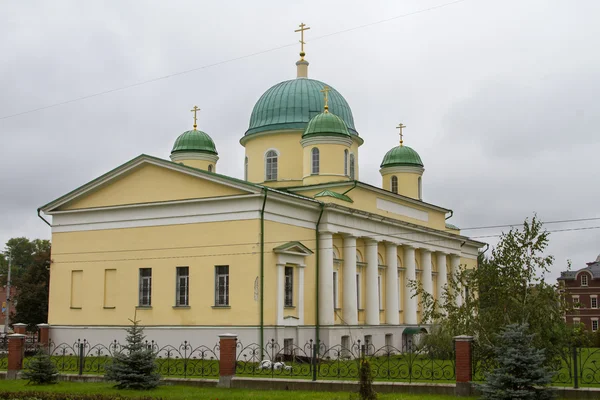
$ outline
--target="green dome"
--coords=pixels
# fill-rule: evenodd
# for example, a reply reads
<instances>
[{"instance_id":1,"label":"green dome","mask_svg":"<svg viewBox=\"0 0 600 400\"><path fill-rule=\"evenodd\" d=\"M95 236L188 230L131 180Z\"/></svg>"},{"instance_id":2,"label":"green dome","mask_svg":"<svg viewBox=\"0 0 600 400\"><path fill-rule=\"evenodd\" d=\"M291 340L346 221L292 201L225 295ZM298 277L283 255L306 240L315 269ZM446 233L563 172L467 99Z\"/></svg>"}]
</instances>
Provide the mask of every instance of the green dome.
<instances>
[{"instance_id":1,"label":"green dome","mask_svg":"<svg viewBox=\"0 0 600 400\"><path fill-rule=\"evenodd\" d=\"M266 91L260 98L254 107L251 115L249 127L245 135L249 135L260 132L287 129L305 129L310 120L318 114L322 113L324 106L324 99L321 90L326 86L330 87L329 98L329 111L342 119L351 134L357 135L351 110L348 104L339 92L323 82L306 78L298 78L279 83Z\"/></svg>"},{"instance_id":2,"label":"green dome","mask_svg":"<svg viewBox=\"0 0 600 400\"><path fill-rule=\"evenodd\" d=\"M322 136L337 135L350 136L349 132L343 120L339 117L331 113L326 113L324 112L317 115L310 120L302 137L313 136Z\"/></svg>"},{"instance_id":3,"label":"green dome","mask_svg":"<svg viewBox=\"0 0 600 400\"><path fill-rule=\"evenodd\" d=\"M423 163L420 157L416 151L411 148L407 146L397 146L387 152L380 167L382 168L386 167L399 166L417 166L424 167Z\"/></svg>"},{"instance_id":4,"label":"green dome","mask_svg":"<svg viewBox=\"0 0 600 400\"><path fill-rule=\"evenodd\" d=\"M217 155L218 154L214 143L210 136L203 131L195 130L191 130L185 132L179 136L176 140L171 153L180 152L203 152Z\"/></svg>"}]
</instances>

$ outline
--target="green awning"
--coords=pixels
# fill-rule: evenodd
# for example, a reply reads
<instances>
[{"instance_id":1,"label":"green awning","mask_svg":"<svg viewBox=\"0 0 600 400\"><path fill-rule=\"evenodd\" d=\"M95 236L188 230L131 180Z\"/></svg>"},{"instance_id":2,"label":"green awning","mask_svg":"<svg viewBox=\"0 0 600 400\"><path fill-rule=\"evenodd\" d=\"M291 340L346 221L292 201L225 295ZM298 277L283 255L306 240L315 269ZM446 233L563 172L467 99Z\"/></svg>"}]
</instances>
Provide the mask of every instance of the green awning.
<instances>
[{"instance_id":1,"label":"green awning","mask_svg":"<svg viewBox=\"0 0 600 400\"><path fill-rule=\"evenodd\" d=\"M403 332L403 335L413 335L423 333L427 333L427 331L425 328L419 327L407 327L409 328L405 328Z\"/></svg>"}]
</instances>

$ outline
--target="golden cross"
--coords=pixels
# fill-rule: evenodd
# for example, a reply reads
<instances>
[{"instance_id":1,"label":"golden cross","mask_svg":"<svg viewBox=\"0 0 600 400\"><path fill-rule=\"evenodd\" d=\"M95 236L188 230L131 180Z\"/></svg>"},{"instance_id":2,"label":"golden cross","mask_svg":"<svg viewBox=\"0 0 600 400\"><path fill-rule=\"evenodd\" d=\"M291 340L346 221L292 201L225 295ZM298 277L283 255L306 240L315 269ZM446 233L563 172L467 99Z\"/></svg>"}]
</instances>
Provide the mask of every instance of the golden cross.
<instances>
[{"instance_id":1,"label":"golden cross","mask_svg":"<svg viewBox=\"0 0 600 400\"><path fill-rule=\"evenodd\" d=\"M324 93L324 112L326 113L330 112L328 110L328 93L331 89L327 86L324 86L324 87L320 92Z\"/></svg>"},{"instance_id":2,"label":"golden cross","mask_svg":"<svg viewBox=\"0 0 600 400\"><path fill-rule=\"evenodd\" d=\"M401 123L396 127L401 131L399 132L400 136L400 146L403 146L403 134L402 129L407 127Z\"/></svg>"},{"instance_id":3,"label":"golden cross","mask_svg":"<svg viewBox=\"0 0 600 400\"><path fill-rule=\"evenodd\" d=\"M304 38L304 31L310 29L310 27L307 27L306 24L302 23L298 26L301 28L294 31L295 32L300 32L301 34L301 38L299 42L301 43L301 53L300 51L301 60L305 59L304 58L305 53L304 50L304 43L305 45Z\"/></svg>"},{"instance_id":4,"label":"golden cross","mask_svg":"<svg viewBox=\"0 0 600 400\"><path fill-rule=\"evenodd\" d=\"M199 110L201 109L196 106L193 106L195 107L191 110L190 111L194 113L194 123L193 127L195 131L197 127L197 111L201 111Z\"/></svg>"}]
</instances>

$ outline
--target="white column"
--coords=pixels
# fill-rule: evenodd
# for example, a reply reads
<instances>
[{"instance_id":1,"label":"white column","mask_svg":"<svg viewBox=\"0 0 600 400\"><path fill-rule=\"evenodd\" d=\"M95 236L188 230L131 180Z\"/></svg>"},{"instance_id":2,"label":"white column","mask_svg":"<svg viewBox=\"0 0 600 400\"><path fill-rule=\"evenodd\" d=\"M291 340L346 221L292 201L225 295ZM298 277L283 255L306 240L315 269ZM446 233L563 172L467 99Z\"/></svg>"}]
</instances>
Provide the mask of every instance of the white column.
<instances>
[{"instance_id":1,"label":"white column","mask_svg":"<svg viewBox=\"0 0 600 400\"><path fill-rule=\"evenodd\" d=\"M366 273L366 316L365 321L367 325L379 325L379 320L378 275L378 260L377 241L370 239L365 239L365 249L367 266Z\"/></svg>"},{"instance_id":2,"label":"white column","mask_svg":"<svg viewBox=\"0 0 600 400\"><path fill-rule=\"evenodd\" d=\"M298 323L300 326L304 325L304 289L305 291L304 284L304 273L306 265L300 264L297 269L298 271L298 319L299 317Z\"/></svg>"},{"instance_id":3,"label":"white column","mask_svg":"<svg viewBox=\"0 0 600 400\"><path fill-rule=\"evenodd\" d=\"M347 325L357 325L358 323L357 297L356 276L356 237L350 236L344 236L343 265L343 298L342 302L343 312L343 318Z\"/></svg>"},{"instance_id":4,"label":"white column","mask_svg":"<svg viewBox=\"0 0 600 400\"><path fill-rule=\"evenodd\" d=\"M405 275L405 281L404 314L404 324L417 325L417 298L412 296L414 291L409 288L408 282L416 279L415 250L415 248L407 245L403 245L404 253L404 262L406 270Z\"/></svg>"},{"instance_id":5,"label":"white column","mask_svg":"<svg viewBox=\"0 0 600 400\"><path fill-rule=\"evenodd\" d=\"M421 248L420 252L421 254L421 263L422 271L421 278L423 290L431 295L433 292L432 267L432 262L431 253L429 250Z\"/></svg>"},{"instance_id":6,"label":"white column","mask_svg":"<svg viewBox=\"0 0 600 400\"><path fill-rule=\"evenodd\" d=\"M277 325L283 325L284 321L285 283L284 273L285 268L285 264L277 264L277 321Z\"/></svg>"},{"instance_id":7,"label":"white column","mask_svg":"<svg viewBox=\"0 0 600 400\"><path fill-rule=\"evenodd\" d=\"M452 254L450 258L452 275L456 277L460 269L460 256L455 254ZM463 302L463 297L462 293L463 289L461 284L459 282L458 284L458 289L457 287L458 292L456 294L456 304L457 306L461 306Z\"/></svg>"},{"instance_id":8,"label":"white column","mask_svg":"<svg viewBox=\"0 0 600 400\"><path fill-rule=\"evenodd\" d=\"M436 252L437 260L437 273L438 271L437 280L437 300L440 305L443 301L442 296L443 296L447 283L447 273L448 275L447 266L447 262L446 258L447 254L442 252Z\"/></svg>"},{"instance_id":9,"label":"white column","mask_svg":"<svg viewBox=\"0 0 600 400\"><path fill-rule=\"evenodd\" d=\"M395 243L386 242L386 261L387 265L386 274L386 324L395 325L399 325L399 307L398 294L397 247Z\"/></svg>"},{"instance_id":10,"label":"white column","mask_svg":"<svg viewBox=\"0 0 600 400\"><path fill-rule=\"evenodd\" d=\"M321 232L319 236L319 323L322 325L333 325L334 323L333 285L333 238L331 232Z\"/></svg>"}]
</instances>

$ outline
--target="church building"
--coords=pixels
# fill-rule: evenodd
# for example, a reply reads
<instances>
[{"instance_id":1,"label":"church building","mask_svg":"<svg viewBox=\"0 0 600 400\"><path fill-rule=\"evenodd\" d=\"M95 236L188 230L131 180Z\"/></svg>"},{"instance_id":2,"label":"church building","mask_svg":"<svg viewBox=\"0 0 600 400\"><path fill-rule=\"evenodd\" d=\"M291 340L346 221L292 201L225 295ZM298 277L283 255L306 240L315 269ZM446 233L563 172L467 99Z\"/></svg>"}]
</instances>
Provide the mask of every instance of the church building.
<instances>
[{"instance_id":1,"label":"church building","mask_svg":"<svg viewBox=\"0 0 600 400\"><path fill-rule=\"evenodd\" d=\"M198 344L213 345L221 333L236 333L243 344L275 341L303 346L309 339L319 340L330 346L367 339L377 347L387 344L399 347L407 344L407 338L423 329L418 298L409 290L409 280L419 280L425 290L439 297L450 275L460 267L475 268L481 243L462 235L457 227L448 223L452 210L423 200L424 163L417 152L403 143L402 131L399 145L381 154L381 186L361 182L359 149L369 133L357 131L350 106L338 91L322 81L309 78L308 64L302 47L296 78L275 84L260 96L252 111L247 131L241 133L240 143L245 149L243 179L218 174L219 147L207 132L198 129L194 112L194 128L175 137L169 160L142 154L38 209L52 218L52 254L48 324L52 341L72 343L84 338L94 344L124 338L124 329L135 316L146 328L146 336L163 344L177 344L184 340ZM298 31L308 30L303 23Z\"/></svg>"}]
</instances>

